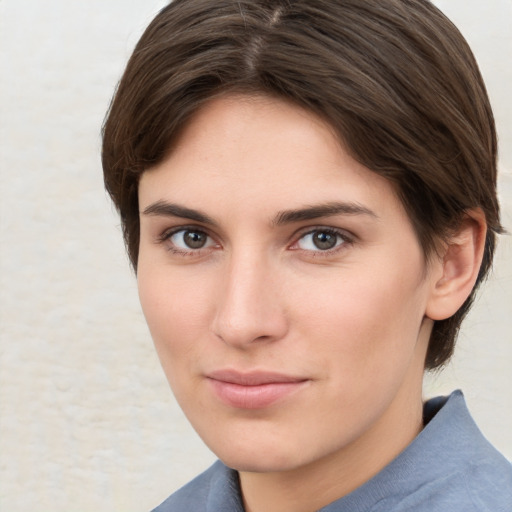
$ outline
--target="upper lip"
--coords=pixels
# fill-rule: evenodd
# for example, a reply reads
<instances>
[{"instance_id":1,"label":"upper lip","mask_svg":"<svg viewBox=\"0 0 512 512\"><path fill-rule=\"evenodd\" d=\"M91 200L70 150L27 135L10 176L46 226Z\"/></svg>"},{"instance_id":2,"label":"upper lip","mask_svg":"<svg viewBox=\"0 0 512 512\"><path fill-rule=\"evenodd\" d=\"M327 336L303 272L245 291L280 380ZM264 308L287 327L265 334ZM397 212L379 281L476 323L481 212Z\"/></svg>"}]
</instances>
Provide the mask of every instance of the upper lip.
<instances>
[{"instance_id":1,"label":"upper lip","mask_svg":"<svg viewBox=\"0 0 512 512\"><path fill-rule=\"evenodd\" d=\"M255 371L245 372L229 369L223 369L210 372L205 377L222 382L248 386L255 386L276 383L285 383L302 382L308 380L307 378L288 375L276 372L268 371Z\"/></svg>"}]
</instances>

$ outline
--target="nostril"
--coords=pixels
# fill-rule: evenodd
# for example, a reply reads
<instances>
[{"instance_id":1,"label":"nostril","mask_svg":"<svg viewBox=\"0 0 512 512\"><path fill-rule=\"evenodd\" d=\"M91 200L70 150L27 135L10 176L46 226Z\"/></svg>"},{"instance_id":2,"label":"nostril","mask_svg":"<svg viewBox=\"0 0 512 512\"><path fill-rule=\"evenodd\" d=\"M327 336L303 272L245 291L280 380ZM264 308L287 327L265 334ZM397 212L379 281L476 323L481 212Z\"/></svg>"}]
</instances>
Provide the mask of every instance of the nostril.
<instances>
[{"instance_id":1,"label":"nostril","mask_svg":"<svg viewBox=\"0 0 512 512\"><path fill-rule=\"evenodd\" d=\"M217 320L213 327L213 331L216 336L226 344L234 346L243 347L259 343L272 342L281 339L287 333L287 322L285 317L276 307L272 315L261 315L255 314L245 318L244 322L224 322Z\"/></svg>"}]
</instances>

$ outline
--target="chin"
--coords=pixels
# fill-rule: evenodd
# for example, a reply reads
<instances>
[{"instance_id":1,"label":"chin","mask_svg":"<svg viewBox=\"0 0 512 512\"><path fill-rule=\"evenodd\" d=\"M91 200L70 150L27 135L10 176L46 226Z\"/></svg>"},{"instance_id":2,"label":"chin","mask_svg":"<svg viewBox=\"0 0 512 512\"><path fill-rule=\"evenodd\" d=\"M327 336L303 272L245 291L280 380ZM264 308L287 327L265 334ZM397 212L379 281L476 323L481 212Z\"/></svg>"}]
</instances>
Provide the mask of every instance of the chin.
<instances>
[{"instance_id":1,"label":"chin","mask_svg":"<svg viewBox=\"0 0 512 512\"><path fill-rule=\"evenodd\" d=\"M300 462L292 460L291 458L284 457L277 454L270 456L259 454L254 454L251 456L244 456L240 454L234 454L231 456L219 457L225 465L240 472L261 473L273 473L289 471L301 466Z\"/></svg>"},{"instance_id":2,"label":"chin","mask_svg":"<svg viewBox=\"0 0 512 512\"><path fill-rule=\"evenodd\" d=\"M260 443L253 439L248 439L244 442L230 443L229 446L210 446L210 448L226 466L242 472L269 473L282 472L293 470L308 463L307 454L296 445L288 446L283 440L279 441Z\"/></svg>"}]
</instances>

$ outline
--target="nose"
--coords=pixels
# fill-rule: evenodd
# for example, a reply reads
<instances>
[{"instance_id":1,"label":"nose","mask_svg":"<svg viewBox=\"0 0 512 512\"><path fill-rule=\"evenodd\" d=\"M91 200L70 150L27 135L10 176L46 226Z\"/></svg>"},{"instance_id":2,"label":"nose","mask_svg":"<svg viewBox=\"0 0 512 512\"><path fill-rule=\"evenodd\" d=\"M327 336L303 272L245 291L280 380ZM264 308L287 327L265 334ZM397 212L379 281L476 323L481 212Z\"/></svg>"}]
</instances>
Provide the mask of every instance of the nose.
<instances>
[{"instance_id":1,"label":"nose","mask_svg":"<svg viewBox=\"0 0 512 512\"><path fill-rule=\"evenodd\" d=\"M220 276L220 294L213 322L213 331L215 335L228 345L242 349L247 349L258 343L275 341L285 336L288 329L288 322L286 312L283 306L282 281L277 268L272 268L271 264L253 255L247 256L233 257Z\"/></svg>"}]
</instances>

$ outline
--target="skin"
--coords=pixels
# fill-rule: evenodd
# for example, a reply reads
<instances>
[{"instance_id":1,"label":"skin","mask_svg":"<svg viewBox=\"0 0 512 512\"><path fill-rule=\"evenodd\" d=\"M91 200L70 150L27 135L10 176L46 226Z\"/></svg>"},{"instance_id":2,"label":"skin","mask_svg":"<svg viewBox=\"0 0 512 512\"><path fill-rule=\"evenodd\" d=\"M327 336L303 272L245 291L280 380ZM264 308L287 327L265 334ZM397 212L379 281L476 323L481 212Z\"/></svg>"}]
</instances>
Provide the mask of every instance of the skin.
<instances>
[{"instance_id":1,"label":"skin","mask_svg":"<svg viewBox=\"0 0 512 512\"><path fill-rule=\"evenodd\" d=\"M296 512L314 511L351 491L376 474L412 441L422 427L422 379L425 355L434 318L446 316L456 305L453 299L454 280L469 264L450 263L451 276L444 277L446 259L436 258L427 265L410 222L391 184L360 164L346 152L327 124L312 114L278 99L230 96L210 101L189 123L170 154L161 163L143 174L139 188L141 232L138 274L140 300L165 374L181 407L203 440L227 465L238 470L245 507L250 512L292 510ZM220 399L208 375L220 369L277 372L302 379L296 390L266 407L247 408L230 406ZM469 243L482 238L482 223L469 222ZM329 248L315 246L315 236ZM311 206L331 206L313 211Z\"/></svg>"}]
</instances>

